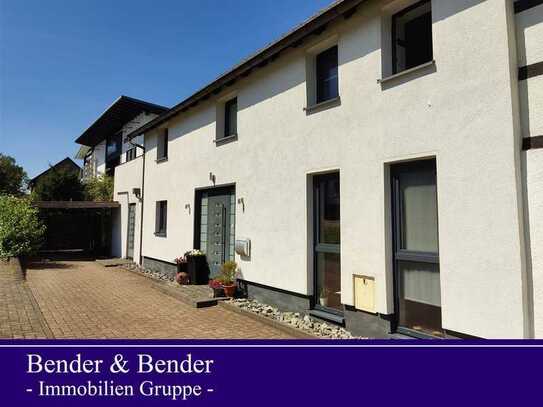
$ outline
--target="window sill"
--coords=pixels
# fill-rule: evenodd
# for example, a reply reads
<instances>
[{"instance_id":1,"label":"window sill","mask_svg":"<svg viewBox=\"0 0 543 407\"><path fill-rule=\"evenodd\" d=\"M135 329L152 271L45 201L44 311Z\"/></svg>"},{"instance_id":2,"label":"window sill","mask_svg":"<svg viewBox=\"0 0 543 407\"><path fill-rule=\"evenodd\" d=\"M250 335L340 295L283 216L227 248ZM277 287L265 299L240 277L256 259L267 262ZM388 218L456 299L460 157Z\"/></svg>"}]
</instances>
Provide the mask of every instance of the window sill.
<instances>
[{"instance_id":1,"label":"window sill","mask_svg":"<svg viewBox=\"0 0 543 407\"><path fill-rule=\"evenodd\" d=\"M308 115L324 110L341 105L341 100L340 96L334 98L312 105L308 106L303 109L306 113L306 115Z\"/></svg>"},{"instance_id":2,"label":"window sill","mask_svg":"<svg viewBox=\"0 0 543 407\"><path fill-rule=\"evenodd\" d=\"M153 234L157 237L166 237L166 232L156 232Z\"/></svg>"},{"instance_id":3,"label":"window sill","mask_svg":"<svg viewBox=\"0 0 543 407\"><path fill-rule=\"evenodd\" d=\"M390 76L379 79L377 79L377 83L380 84L384 84L407 75L423 70L426 68L430 67L434 67L437 61L433 60L415 67L411 68Z\"/></svg>"},{"instance_id":4,"label":"window sill","mask_svg":"<svg viewBox=\"0 0 543 407\"><path fill-rule=\"evenodd\" d=\"M237 140L238 139L238 135L236 134L235 134L228 136L213 140L214 143L218 146L232 142Z\"/></svg>"},{"instance_id":5,"label":"window sill","mask_svg":"<svg viewBox=\"0 0 543 407\"><path fill-rule=\"evenodd\" d=\"M159 158L155 160L156 163L160 163L168 161L168 157L161 157L163 158Z\"/></svg>"}]
</instances>

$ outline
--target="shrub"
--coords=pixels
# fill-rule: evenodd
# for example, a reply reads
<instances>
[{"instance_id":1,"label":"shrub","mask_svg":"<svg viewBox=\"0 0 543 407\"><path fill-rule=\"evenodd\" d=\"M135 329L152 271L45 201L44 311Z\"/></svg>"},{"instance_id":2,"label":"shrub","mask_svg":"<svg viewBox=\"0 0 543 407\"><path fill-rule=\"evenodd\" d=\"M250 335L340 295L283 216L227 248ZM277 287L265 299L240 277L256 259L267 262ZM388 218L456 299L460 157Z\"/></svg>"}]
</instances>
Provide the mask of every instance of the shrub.
<instances>
[{"instance_id":1,"label":"shrub","mask_svg":"<svg viewBox=\"0 0 543 407\"><path fill-rule=\"evenodd\" d=\"M225 285L231 285L235 283L236 276L237 270L237 263L233 261L226 261L221 267L220 276L216 279Z\"/></svg>"},{"instance_id":2,"label":"shrub","mask_svg":"<svg viewBox=\"0 0 543 407\"><path fill-rule=\"evenodd\" d=\"M93 201L112 201L113 199L114 180L112 176L101 175L85 182L84 186L85 190L86 199Z\"/></svg>"},{"instance_id":3,"label":"shrub","mask_svg":"<svg viewBox=\"0 0 543 407\"><path fill-rule=\"evenodd\" d=\"M39 217L39 212L37 208L33 207L27 198L17 198L12 196L0 195L0 258L16 257L35 253L40 248L45 231L45 227Z\"/></svg>"}]
</instances>

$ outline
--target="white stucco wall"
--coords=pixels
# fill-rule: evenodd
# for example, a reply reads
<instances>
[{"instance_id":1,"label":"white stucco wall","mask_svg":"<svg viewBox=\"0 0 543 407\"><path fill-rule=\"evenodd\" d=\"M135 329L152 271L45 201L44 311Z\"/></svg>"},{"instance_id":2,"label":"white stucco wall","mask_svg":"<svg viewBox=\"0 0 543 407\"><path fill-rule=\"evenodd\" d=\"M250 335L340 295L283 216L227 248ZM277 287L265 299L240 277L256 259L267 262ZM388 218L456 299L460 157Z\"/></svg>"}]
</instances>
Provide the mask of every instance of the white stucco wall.
<instances>
[{"instance_id":1,"label":"white stucco wall","mask_svg":"<svg viewBox=\"0 0 543 407\"><path fill-rule=\"evenodd\" d=\"M142 188L142 176L143 156L120 165L115 168L114 189L114 200L119 202L121 206L115 220L113 231L113 256L125 258L127 255L127 239L128 217L128 204L136 203L135 224L134 249L134 254L133 258L135 262L139 262L140 221L141 217L141 202L133 193L133 188Z\"/></svg>"},{"instance_id":2,"label":"white stucco wall","mask_svg":"<svg viewBox=\"0 0 543 407\"><path fill-rule=\"evenodd\" d=\"M376 277L376 310L387 315L393 312L387 168L390 163L420 157L437 157L441 280L443 327L457 332L491 338L524 336L522 281L521 215L518 210L515 144L505 0L433 0L433 19L435 72L415 74L384 85L378 85L382 70L381 33L381 2L372 1L347 21L342 20L301 48L293 50L228 90L238 94L238 140L222 146L214 145L216 102L209 101L168 122L170 140L168 161L156 163L156 133L146 134L147 159L145 189L144 256L170 261L193 246L195 188L210 187L209 172L215 173L217 185L236 183L236 196L245 198L245 212L237 205L236 235L252 239L251 261L237 259L246 280L310 295L312 278L307 193L308 174L339 169L341 182L341 229L342 303L353 305L352 274L361 274ZM336 34L338 39L341 106L308 115L303 111L306 101L306 49ZM168 200L168 237L154 237L154 205L157 200Z\"/></svg>"}]
</instances>

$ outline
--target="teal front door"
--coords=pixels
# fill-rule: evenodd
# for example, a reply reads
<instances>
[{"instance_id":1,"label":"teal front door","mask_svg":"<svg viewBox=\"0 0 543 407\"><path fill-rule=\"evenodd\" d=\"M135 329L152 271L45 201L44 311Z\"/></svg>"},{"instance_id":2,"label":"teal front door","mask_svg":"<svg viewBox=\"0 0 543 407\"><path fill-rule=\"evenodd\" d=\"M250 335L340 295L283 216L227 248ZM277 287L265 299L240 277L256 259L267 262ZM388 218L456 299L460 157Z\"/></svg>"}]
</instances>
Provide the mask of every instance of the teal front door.
<instances>
[{"instance_id":1,"label":"teal front door","mask_svg":"<svg viewBox=\"0 0 543 407\"><path fill-rule=\"evenodd\" d=\"M234 260L235 228L235 191L233 187L219 188L201 191L196 195L199 202L199 221L197 226L199 242L198 246L206 255L210 271L210 278L214 278L219 274L221 266L225 261Z\"/></svg>"}]
</instances>

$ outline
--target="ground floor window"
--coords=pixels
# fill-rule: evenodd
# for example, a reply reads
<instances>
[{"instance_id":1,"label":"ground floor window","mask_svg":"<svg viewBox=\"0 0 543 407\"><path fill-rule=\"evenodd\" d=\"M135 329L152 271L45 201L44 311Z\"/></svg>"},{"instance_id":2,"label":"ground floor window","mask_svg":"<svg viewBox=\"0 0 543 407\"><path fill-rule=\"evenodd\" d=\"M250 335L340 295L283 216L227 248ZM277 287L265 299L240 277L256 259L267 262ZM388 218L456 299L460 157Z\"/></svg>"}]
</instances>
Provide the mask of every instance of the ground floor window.
<instances>
[{"instance_id":1,"label":"ground floor window","mask_svg":"<svg viewBox=\"0 0 543 407\"><path fill-rule=\"evenodd\" d=\"M316 308L322 308L327 311L336 312L341 312L341 278L340 255L340 187L339 172L315 176L313 182L314 216L314 261L315 267L314 274L315 288L314 286Z\"/></svg>"},{"instance_id":2,"label":"ground floor window","mask_svg":"<svg viewBox=\"0 0 543 407\"><path fill-rule=\"evenodd\" d=\"M393 257L395 278L395 302L396 322L400 331L404 329L411 333L418 332L438 336L442 336L439 258L437 189L435 160L425 160L392 166L392 194L394 249Z\"/></svg>"}]
</instances>

